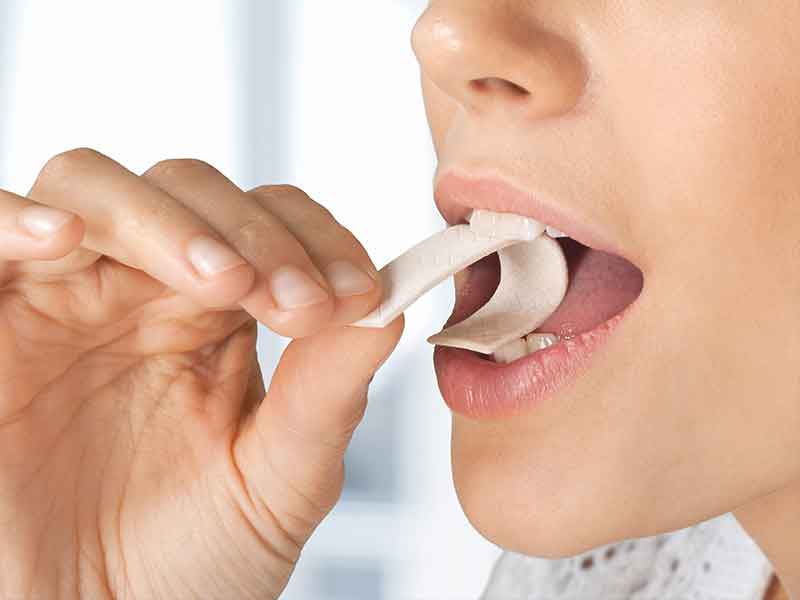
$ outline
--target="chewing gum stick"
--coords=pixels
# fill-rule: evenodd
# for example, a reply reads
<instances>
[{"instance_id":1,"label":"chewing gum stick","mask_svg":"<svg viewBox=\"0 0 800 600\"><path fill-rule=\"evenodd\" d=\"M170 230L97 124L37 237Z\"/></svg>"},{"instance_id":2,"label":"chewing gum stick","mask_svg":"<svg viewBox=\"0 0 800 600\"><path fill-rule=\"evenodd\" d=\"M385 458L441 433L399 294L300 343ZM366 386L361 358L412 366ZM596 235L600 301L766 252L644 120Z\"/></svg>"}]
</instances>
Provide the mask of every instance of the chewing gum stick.
<instances>
[{"instance_id":1,"label":"chewing gum stick","mask_svg":"<svg viewBox=\"0 0 800 600\"><path fill-rule=\"evenodd\" d=\"M466 319L445 329L427 340L433 344L467 349L486 354L492 354L502 347L529 334L545 321L558 307L565 296L568 283L568 272L566 260L559 244L546 234L530 242L522 242L498 251L501 273L499 286L487 304Z\"/></svg>"},{"instance_id":2,"label":"chewing gum stick","mask_svg":"<svg viewBox=\"0 0 800 600\"><path fill-rule=\"evenodd\" d=\"M489 354L516 338L522 337L540 325L558 306L565 295L568 279L565 259L558 243L543 234L545 226L534 220L517 215L477 210L470 216L470 225L456 225L430 237L392 261L380 270L384 291L384 300L376 310L353 325L363 327L385 327L421 296L448 277L494 252L498 252L501 265L501 279L499 287L488 303L469 318L429 338L431 343L469 349Z\"/></svg>"},{"instance_id":3,"label":"chewing gum stick","mask_svg":"<svg viewBox=\"0 0 800 600\"><path fill-rule=\"evenodd\" d=\"M394 321L405 309L435 286L457 272L485 257L509 245L517 243L518 240L499 237L492 238L479 235L472 230L469 225L456 225L434 235L413 247L386 265L379 271L384 291L384 300L374 311L361 320L353 324L353 326L382 328Z\"/></svg>"}]
</instances>

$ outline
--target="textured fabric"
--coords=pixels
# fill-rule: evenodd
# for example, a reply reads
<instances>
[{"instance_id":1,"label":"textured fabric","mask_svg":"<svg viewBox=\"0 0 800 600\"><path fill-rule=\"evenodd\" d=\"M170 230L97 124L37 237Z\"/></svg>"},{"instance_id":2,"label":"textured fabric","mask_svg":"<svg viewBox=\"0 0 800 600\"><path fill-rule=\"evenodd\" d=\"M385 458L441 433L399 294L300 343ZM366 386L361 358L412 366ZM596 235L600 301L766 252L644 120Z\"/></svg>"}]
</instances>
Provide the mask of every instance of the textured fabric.
<instances>
[{"instance_id":1,"label":"textured fabric","mask_svg":"<svg viewBox=\"0 0 800 600\"><path fill-rule=\"evenodd\" d=\"M757 545L731 514L723 515L680 530L656 536L628 540L600 547L574 557L559 559L545 559L525 556L511 552L503 553L494 568L483 600L762 600L773 573L772 565Z\"/></svg>"}]
</instances>

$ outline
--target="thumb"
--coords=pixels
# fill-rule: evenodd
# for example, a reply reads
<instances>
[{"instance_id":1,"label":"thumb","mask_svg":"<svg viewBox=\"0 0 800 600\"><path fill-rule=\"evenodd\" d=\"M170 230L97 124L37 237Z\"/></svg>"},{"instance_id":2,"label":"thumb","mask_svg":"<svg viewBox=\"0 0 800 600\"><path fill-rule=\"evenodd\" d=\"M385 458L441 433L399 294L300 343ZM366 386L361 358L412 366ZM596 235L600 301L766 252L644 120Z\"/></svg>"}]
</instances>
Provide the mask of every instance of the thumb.
<instances>
[{"instance_id":1,"label":"thumb","mask_svg":"<svg viewBox=\"0 0 800 600\"><path fill-rule=\"evenodd\" d=\"M279 528L298 546L302 546L319 523L340 498L344 476L343 457L352 435L366 409L368 385L375 373L397 345L405 324L402 316L384 329L341 327L326 329L315 335L292 341L283 354L271 382L265 398L253 416L244 425L235 445L237 462L256 505L264 507Z\"/></svg>"}]
</instances>

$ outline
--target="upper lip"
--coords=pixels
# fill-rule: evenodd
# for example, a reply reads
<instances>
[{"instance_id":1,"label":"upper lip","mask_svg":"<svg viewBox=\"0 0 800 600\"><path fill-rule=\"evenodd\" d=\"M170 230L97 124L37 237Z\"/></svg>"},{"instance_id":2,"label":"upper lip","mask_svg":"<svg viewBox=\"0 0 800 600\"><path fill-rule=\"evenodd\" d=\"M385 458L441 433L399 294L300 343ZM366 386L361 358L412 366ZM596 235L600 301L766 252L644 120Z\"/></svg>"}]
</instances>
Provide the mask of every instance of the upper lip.
<instances>
[{"instance_id":1,"label":"upper lip","mask_svg":"<svg viewBox=\"0 0 800 600\"><path fill-rule=\"evenodd\" d=\"M574 215L570 214L567 209L552 202L547 198L533 191L520 188L506 179L496 175L475 175L451 168L437 176L434 188L434 196L436 204L445 221L452 225L466 222L470 212L474 209L484 209L499 212L507 212L526 216L557 229L580 243L593 249L624 256L617 243L596 224L586 224Z\"/></svg>"}]
</instances>

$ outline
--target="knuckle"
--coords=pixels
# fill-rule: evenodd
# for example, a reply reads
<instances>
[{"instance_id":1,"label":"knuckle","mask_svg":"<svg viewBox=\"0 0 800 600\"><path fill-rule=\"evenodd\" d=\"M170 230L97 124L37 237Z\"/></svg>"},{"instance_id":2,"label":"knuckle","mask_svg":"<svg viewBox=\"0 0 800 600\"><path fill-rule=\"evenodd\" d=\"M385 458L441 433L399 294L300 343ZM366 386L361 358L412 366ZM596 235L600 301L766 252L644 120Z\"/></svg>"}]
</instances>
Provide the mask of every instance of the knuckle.
<instances>
[{"instance_id":1,"label":"knuckle","mask_svg":"<svg viewBox=\"0 0 800 600\"><path fill-rule=\"evenodd\" d=\"M318 203L312 200L312 208L316 213L318 219L324 222L329 222L341 228L347 230L342 226L341 226L329 209Z\"/></svg>"},{"instance_id":2,"label":"knuckle","mask_svg":"<svg viewBox=\"0 0 800 600\"><path fill-rule=\"evenodd\" d=\"M281 196L279 195L301 196L308 197L305 191L298 187L291 184L276 184L278 185L271 186L275 194Z\"/></svg>"},{"instance_id":3,"label":"knuckle","mask_svg":"<svg viewBox=\"0 0 800 600\"><path fill-rule=\"evenodd\" d=\"M337 220L330 210L310 197L301 189L288 183L278 185L263 185L253 189L248 192L256 197L263 208L274 213L295 227L302 227L305 236L316 241L321 247L336 248L348 247L356 249L366 256L366 252L354 234ZM296 203L289 208L285 203ZM248 223L248 227L252 227L252 223Z\"/></svg>"},{"instance_id":4,"label":"knuckle","mask_svg":"<svg viewBox=\"0 0 800 600\"><path fill-rule=\"evenodd\" d=\"M189 158L179 158L175 159L166 159L158 162L149 168L142 177L162 180L174 177L187 171L206 170L214 170L214 167L205 161L199 159Z\"/></svg>"},{"instance_id":5,"label":"knuckle","mask_svg":"<svg viewBox=\"0 0 800 600\"><path fill-rule=\"evenodd\" d=\"M71 149L55 155L46 162L41 171L40 178L62 177L71 174L75 172L84 166L105 158L101 153L93 149L85 147L79 148Z\"/></svg>"},{"instance_id":6,"label":"knuckle","mask_svg":"<svg viewBox=\"0 0 800 600\"><path fill-rule=\"evenodd\" d=\"M317 225L337 222L332 213L322 205L311 198L305 191L291 184L279 184L277 185L263 185L253 189L249 193L253 194L263 200L266 207L288 201L293 201L302 202L303 206L300 209L308 220L312 221Z\"/></svg>"},{"instance_id":7,"label":"knuckle","mask_svg":"<svg viewBox=\"0 0 800 600\"><path fill-rule=\"evenodd\" d=\"M256 198L262 206L268 209L279 205L299 203L299 205L304 207L313 201L304 190L293 185L289 184L278 184L276 185L261 185L249 191L248 194Z\"/></svg>"},{"instance_id":8,"label":"knuckle","mask_svg":"<svg viewBox=\"0 0 800 600\"><path fill-rule=\"evenodd\" d=\"M302 189L290 184L277 184L273 185L260 185L249 192L259 196L263 196L273 198L298 197L309 197Z\"/></svg>"},{"instance_id":9,"label":"knuckle","mask_svg":"<svg viewBox=\"0 0 800 600\"><path fill-rule=\"evenodd\" d=\"M332 214L323 207L318 205L320 209L315 209L307 217L307 226L309 230L313 231L317 239L326 241L328 245L338 247L346 246L351 247L360 245L357 238L350 230L334 218Z\"/></svg>"},{"instance_id":10,"label":"knuckle","mask_svg":"<svg viewBox=\"0 0 800 600\"><path fill-rule=\"evenodd\" d=\"M265 215L250 218L236 226L235 230L228 235L234 242L237 247L246 248L258 248L269 244L265 244L272 236L268 234L274 227L273 222Z\"/></svg>"},{"instance_id":11,"label":"knuckle","mask_svg":"<svg viewBox=\"0 0 800 600\"><path fill-rule=\"evenodd\" d=\"M323 235L327 237L333 242L337 242L348 247L358 246L358 241L351 231L333 219L331 222L320 226L320 235Z\"/></svg>"}]
</instances>

